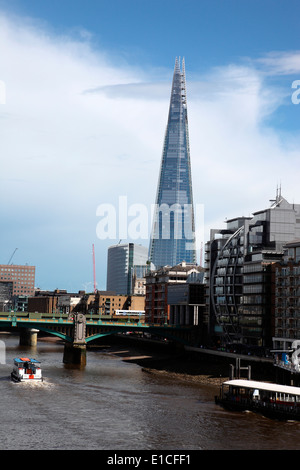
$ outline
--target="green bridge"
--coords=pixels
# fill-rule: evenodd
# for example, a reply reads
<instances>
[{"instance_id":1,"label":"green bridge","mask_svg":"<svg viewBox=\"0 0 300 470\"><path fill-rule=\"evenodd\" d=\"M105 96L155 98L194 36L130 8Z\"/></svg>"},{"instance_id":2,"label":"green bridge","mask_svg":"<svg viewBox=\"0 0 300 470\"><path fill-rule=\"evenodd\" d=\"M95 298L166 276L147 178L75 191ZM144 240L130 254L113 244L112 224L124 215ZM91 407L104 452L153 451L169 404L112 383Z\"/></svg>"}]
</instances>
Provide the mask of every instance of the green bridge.
<instances>
[{"instance_id":1,"label":"green bridge","mask_svg":"<svg viewBox=\"0 0 300 470\"><path fill-rule=\"evenodd\" d=\"M0 312L0 330L20 331L20 343L30 345L36 340L37 332L40 331L56 336L64 340L65 345L64 352L64 362L75 363L85 365L86 361L86 348L87 344L97 339L105 336L126 333L147 333L152 336L161 337L171 341L193 346L197 340L198 334L198 327L190 326L182 326L163 324L150 324L144 323L135 317L122 317L119 321L103 315L77 313L63 314L58 312L54 313L4 312Z\"/></svg>"}]
</instances>

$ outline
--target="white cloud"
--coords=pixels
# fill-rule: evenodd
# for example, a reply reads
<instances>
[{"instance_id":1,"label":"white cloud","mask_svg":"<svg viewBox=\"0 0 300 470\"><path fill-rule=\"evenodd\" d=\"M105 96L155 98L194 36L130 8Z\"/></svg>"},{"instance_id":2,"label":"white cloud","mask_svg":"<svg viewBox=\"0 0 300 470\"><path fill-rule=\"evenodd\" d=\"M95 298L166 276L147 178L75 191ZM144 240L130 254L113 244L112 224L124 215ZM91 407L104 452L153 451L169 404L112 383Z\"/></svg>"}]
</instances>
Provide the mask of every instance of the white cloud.
<instances>
[{"instance_id":1,"label":"white cloud","mask_svg":"<svg viewBox=\"0 0 300 470\"><path fill-rule=\"evenodd\" d=\"M258 63L262 65L265 72L274 75L283 75L300 74L300 51L290 51L284 52L272 51L267 54L263 57L257 60Z\"/></svg>"},{"instance_id":2,"label":"white cloud","mask_svg":"<svg viewBox=\"0 0 300 470\"><path fill-rule=\"evenodd\" d=\"M123 62L119 65L110 62L105 53L92 48L90 32L84 31L79 40L55 36L42 26L1 16L0 23L1 80L6 84L6 105L0 105L1 192L4 203L0 211L2 225L2 263L7 259L15 247L19 248L16 261L37 264L37 280L41 287L79 289L92 277L90 246L94 242L98 257L99 287L105 288L106 250L116 240L101 242L96 240L96 207L102 203L117 204L119 195L127 195L129 204L142 203L149 207L154 203L165 127L167 122L172 70L168 82L161 83L153 78L153 74L132 68ZM252 64L234 65L212 69L199 82L187 83L189 121L194 194L194 203L205 204L206 235L209 228L219 224L227 217L246 215L265 206L276 191L276 184L281 180L284 196L300 203L297 174L293 167L299 159L300 140L295 136L285 143L264 121L282 104L283 97L265 84L264 73ZM60 266L59 275L54 269Z\"/></svg>"},{"instance_id":3,"label":"white cloud","mask_svg":"<svg viewBox=\"0 0 300 470\"><path fill-rule=\"evenodd\" d=\"M284 195L291 200L300 201L300 192L297 185L298 175L296 163L300 156L300 137L296 134L286 133L283 140L282 134L268 125L269 119L272 115L284 102L285 95L280 88L267 82L264 71L256 68L253 64L246 67L234 65L213 70L206 78L206 86L199 86L197 99L190 102L189 111L190 133L195 199L205 200L205 211L207 223L212 223L214 227L227 217L229 218L242 215L250 215L253 211L266 207L270 198L274 196L277 184L281 182ZM290 97L284 103L292 108Z\"/></svg>"}]
</instances>

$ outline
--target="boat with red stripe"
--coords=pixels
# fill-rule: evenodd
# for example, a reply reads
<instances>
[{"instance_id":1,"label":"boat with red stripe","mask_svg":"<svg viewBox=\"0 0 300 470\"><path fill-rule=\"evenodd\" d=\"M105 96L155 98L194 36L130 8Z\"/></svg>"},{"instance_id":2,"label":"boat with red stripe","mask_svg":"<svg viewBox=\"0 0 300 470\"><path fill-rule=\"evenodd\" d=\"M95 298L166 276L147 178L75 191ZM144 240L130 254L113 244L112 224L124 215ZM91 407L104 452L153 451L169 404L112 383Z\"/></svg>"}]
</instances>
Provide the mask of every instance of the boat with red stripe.
<instances>
[{"instance_id":1,"label":"boat with red stripe","mask_svg":"<svg viewBox=\"0 0 300 470\"><path fill-rule=\"evenodd\" d=\"M41 366L40 368L40 361L32 358L24 357L19 358L15 358L14 361L13 370L11 374L11 379L16 382L37 381L43 381Z\"/></svg>"}]
</instances>

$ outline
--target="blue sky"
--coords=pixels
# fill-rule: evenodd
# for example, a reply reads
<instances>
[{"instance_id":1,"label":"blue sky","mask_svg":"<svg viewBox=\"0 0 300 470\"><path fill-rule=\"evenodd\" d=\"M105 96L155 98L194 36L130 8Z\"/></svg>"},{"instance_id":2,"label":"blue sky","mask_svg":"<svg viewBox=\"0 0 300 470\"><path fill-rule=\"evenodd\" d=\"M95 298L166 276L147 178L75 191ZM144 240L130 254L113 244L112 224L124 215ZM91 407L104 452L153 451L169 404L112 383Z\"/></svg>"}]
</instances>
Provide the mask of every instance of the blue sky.
<instances>
[{"instance_id":1,"label":"blue sky","mask_svg":"<svg viewBox=\"0 0 300 470\"><path fill-rule=\"evenodd\" d=\"M95 245L97 286L105 290L107 247L119 242L120 236L104 240L98 238L99 207L108 204L120 210L120 197L126 198L129 210L139 204L149 209L155 198L175 57L185 56L194 202L203 208L203 220L197 220L201 241L207 241L210 229L222 226L226 218L250 214L267 206L275 194L277 185L281 183L283 195L291 202L300 203L300 193L298 168L300 159L300 105L292 104L292 82L300 80L299 1L237 0L184 0L140 0L82 1L0 0L0 79L5 88L5 103L0 103L1 195L0 215L2 224L0 239L1 263L6 263L17 246L13 260L15 264L32 264L36 266L36 286L44 289L91 290L93 285L92 244ZM148 246L148 240L144 237L133 241Z\"/></svg>"}]
</instances>

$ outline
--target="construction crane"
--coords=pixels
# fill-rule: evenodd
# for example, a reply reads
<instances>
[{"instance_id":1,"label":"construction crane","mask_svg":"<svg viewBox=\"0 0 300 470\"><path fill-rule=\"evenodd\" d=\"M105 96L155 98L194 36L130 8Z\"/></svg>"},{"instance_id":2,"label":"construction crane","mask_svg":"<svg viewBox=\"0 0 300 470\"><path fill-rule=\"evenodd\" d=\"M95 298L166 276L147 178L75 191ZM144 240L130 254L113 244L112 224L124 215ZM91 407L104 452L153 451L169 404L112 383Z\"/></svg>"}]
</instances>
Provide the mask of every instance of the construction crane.
<instances>
[{"instance_id":1,"label":"construction crane","mask_svg":"<svg viewBox=\"0 0 300 470\"><path fill-rule=\"evenodd\" d=\"M95 262L95 255L94 244L92 245L93 261L93 272L94 288L94 293L98 292L97 291L96 286L96 279Z\"/></svg>"},{"instance_id":2,"label":"construction crane","mask_svg":"<svg viewBox=\"0 0 300 470\"><path fill-rule=\"evenodd\" d=\"M7 264L8 265L12 264L11 263L11 261L14 255L18 248L15 248L15 249L10 258Z\"/></svg>"}]
</instances>

